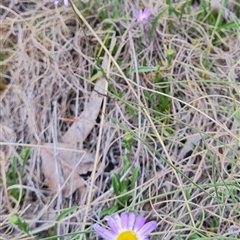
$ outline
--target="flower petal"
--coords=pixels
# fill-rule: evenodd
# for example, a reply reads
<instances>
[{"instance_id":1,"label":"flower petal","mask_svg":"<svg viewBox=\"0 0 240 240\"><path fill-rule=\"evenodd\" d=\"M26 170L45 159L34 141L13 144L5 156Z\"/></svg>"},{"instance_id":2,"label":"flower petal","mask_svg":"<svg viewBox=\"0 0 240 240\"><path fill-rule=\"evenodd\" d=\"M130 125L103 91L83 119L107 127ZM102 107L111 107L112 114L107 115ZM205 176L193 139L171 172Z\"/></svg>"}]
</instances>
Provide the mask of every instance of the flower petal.
<instances>
[{"instance_id":1,"label":"flower petal","mask_svg":"<svg viewBox=\"0 0 240 240\"><path fill-rule=\"evenodd\" d=\"M69 5L68 0L64 0L64 6L67 8Z\"/></svg>"},{"instance_id":2,"label":"flower petal","mask_svg":"<svg viewBox=\"0 0 240 240\"><path fill-rule=\"evenodd\" d=\"M142 15L141 10L138 11L134 13L134 18L136 18L138 20L141 15Z\"/></svg>"},{"instance_id":3,"label":"flower petal","mask_svg":"<svg viewBox=\"0 0 240 240\"><path fill-rule=\"evenodd\" d=\"M119 227L116 221L110 216L106 216L103 218L107 221L110 228L111 232L117 235L118 235L120 231L119 232Z\"/></svg>"},{"instance_id":4,"label":"flower petal","mask_svg":"<svg viewBox=\"0 0 240 240\"><path fill-rule=\"evenodd\" d=\"M135 223L136 217L134 213L129 213L128 224L128 228L129 230L133 230L134 225Z\"/></svg>"},{"instance_id":5,"label":"flower petal","mask_svg":"<svg viewBox=\"0 0 240 240\"><path fill-rule=\"evenodd\" d=\"M55 7L56 5L57 7L60 0L55 0L54 3Z\"/></svg>"},{"instance_id":6,"label":"flower petal","mask_svg":"<svg viewBox=\"0 0 240 240\"><path fill-rule=\"evenodd\" d=\"M150 240L150 238L145 236L139 236L137 240Z\"/></svg>"},{"instance_id":7,"label":"flower petal","mask_svg":"<svg viewBox=\"0 0 240 240\"><path fill-rule=\"evenodd\" d=\"M126 212L122 212L120 216L121 218L121 225L123 230L127 230L128 228L128 213Z\"/></svg>"},{"instance_id":8,"label":"flower petal","mask_svg":"<svg viewBox=\"0 0 240 240\"><path fill-rule=\"evenodd\" d=\"M141 215L137 217L136 220L133 230L135 231L133 232L138 232L142 227L145 223L146 219L142 216Z\"/></svg>"},{"instance_id":9,"label":"flower petal","mask_svg":"<svg viewBox=\"0 0 240 240\"><path fill-rule=\"evenodd\" d=\"M148 9L144 9L143 12L143 16L144 14L146 18L149 18L151 14L150 10Z\"/></svg>"},{"instance_id":10,"label":"flower petal","mask_svg":"<svg viewBox=\"0 0 240 240\"><path fill-rule=\"evenodd\" d=\"M145 235L147 235L153 231L153 230L157 228L157 222L155 221L151 221L147 223L136 233L140 236Z\"/></svg>"},{"instance_id":11,"label":"flower petal","mask_svg":"<svg viewBox=\"0 0 240 240\"><path fill-rule=\"evenodd\" d=\"M122 231L121 219L119 215L120 214L114 214L112 217L113 219L116 223L118 227L119 231Z\"/></svg>"},{"instance_id":12,"label":"flower petal","mask_svg":"<svg viewBox=\"0 0 240 240\"><path fill-rule=\"evenodd\" d=\"M116 235L105 229L99 225L97 224L93 224L93 228L96 232L98 234L103 238L106 240L115 240L116 236Z\"/></svg>"},{"instance_id":13,"label":"flower petal","mask_svg":"<svg viewBox=\"0 0 240 240\"><path fill-rule=\"evenodd\" d=\"M149 16L150 18L151 13L149 9L145 8L146 9L139 9L136 13L135 11L134 17L137 21L143 24L146 24L148 20Z\"/></svg>"}]
</instances>

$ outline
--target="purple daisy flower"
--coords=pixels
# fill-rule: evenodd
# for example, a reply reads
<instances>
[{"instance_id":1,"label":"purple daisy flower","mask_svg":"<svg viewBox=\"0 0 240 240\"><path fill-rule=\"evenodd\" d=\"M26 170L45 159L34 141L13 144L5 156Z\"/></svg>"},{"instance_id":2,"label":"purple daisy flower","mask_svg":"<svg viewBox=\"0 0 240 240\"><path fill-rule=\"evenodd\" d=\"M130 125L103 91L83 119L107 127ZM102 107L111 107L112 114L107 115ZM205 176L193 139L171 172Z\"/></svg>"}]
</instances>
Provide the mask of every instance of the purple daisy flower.
<instances>
[{"instance_id":1,"label":"purple daisy flower","mask_svg":"<svg viewBox=\"0 0 240 240\"><path fill-rule=\"evenodd\" d=\"M105 240L127 240L125 239L132 240L149 240L148 236L153 230L157 228L157 222L155 221L151 221L145 224L146 220L143 216L137 216L133 213L122 212L119 216L119 214L115 214L112 216L107 216L104 218L107 222L110 229L108 230L107 230L99 225L94 223L93 228L96 232L99 235Z\"/></svg>"},{"instance_id":2,"label":"purple daisy flower","mask_svg":"<svg viewBox=\"0 0 240 240\"><path fill-rule=\"evenodd\" d=\"M69 5L68 0L63 0L64 1L64 6L67 8ZM55 0L54 3L55 6L58 6L59 2L62 1L62 0Z\"/></svg>"},{"instance_id":3,"label":"purple daisy flower","mask_svg":"<svg viewBox=\"0 0 240 240\"><path fill-rule=\"evenodd\" d=\"M141 9L137 11L134 15L134 16L137 20L139 22L143 24L147 24L146 23L151 14L150 10L146 8L145 9Z\"/></svg>"}]
</instances>

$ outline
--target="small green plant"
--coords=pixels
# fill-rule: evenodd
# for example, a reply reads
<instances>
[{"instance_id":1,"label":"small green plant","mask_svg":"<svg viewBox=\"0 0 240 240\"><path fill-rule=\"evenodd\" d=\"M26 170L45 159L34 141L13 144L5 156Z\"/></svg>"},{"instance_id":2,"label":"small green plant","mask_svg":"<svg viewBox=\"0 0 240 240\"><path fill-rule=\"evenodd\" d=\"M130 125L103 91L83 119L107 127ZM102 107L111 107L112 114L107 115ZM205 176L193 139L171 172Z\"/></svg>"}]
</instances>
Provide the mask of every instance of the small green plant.
<instances>
[{"instance_id":1,"label":"small green plant","mask_svg":"<svg viewBox=\"0 0 240 240\"><path fill-rule=\"evenodd\" d=\"M170 48L168 49L167 50L167 54L168 66L170 67L171 66L174 54L174 50Z\"/></svg>"},{"instance_id":2,"label":"small green plant","mask_svg":"<svg viewBox=\"0 0 240 240\"><path fill-rule=\"evenodd\" d=\"M26 147L27 148L23 148L18 157L14 156L11 161L11 164L7 172L6 173L7 183L7 187L13 186L14 185L19 184L19 179L22 179L26 165L30 155L30 148ZM14 197L16 200L20 200L19 199L22 194L22 190L18 188L14 188L9 190L10 195Z\"/></svg>"},{"instance_id":3,"label":"small green plant","mask_svg":"<svg viewBox=\"0 0 240 240\"><path fill-rule=\"evenodd\" d=\"M113 206L106 208L101 211L101 216L106 215L110 215L115 212L122 209L128 205L130 200L133 196L133 192L127 193L130 191L134 189L137 178L139 171L139 166L135 168L132 172L131 176L127 173L131 166L130 157L130 155L132 147L133 137L129 134L128 134L123 138L123 142L125 146L125 151L126 149L123 159L123 168L120 174L118 175L114 173L112 177L112 185L115 196L119 196L114 202Z\"/></svg>"},{"instance_id":4,"label":"small green plant","mask_svg":"<svg viewBox=\"0 0 240 240\"><path fill-rule=\"evenodd\" d=\"M19 214L13 214L10 218L10 222L16 226L23 232L29 234L30 230L30 228L29 224L20 218Z\"/></svg>"},{"instance_id":5,"label":"small green plant","mask_svg":"<svg viewBox=\"0 0 240 240\"><path fill-rule=\"evenodd\" d=\"M155 77L153 81L155 85L155 92L153 92L149 93L148 91L144 91L144 93L146 97L150 103L150 107L151 105L153 109L154 110L158 113L162 114L167 113L170 111L171 107L171 101L169 97L165 95L169 95L171 94L170 89L170 83L168 79L161 76L159 72L155 72ZM162 92L163 94L163 95L161 94ZM155 114L154 117L156 117Z\"/></svg>"}]
</instances>

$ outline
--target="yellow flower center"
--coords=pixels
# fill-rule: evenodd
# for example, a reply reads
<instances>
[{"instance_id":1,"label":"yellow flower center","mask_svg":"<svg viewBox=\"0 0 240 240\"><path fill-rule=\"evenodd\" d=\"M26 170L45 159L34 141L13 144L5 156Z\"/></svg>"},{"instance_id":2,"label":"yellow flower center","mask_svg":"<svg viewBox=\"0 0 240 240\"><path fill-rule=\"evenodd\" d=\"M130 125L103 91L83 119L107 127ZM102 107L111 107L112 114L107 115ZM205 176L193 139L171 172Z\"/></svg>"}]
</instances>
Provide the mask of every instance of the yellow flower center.
<instances>
[{"instance_id":1,"label":"yellow flower center","mask_svg":"<svg viewBox=\"0 0 240 240\"><path fill-rule=\"evenodd\" d=\"M123 232L118 235L116 240L137 240L137 238L134 232L130 231L125 231Z\"/></svg>"}]
</instances>

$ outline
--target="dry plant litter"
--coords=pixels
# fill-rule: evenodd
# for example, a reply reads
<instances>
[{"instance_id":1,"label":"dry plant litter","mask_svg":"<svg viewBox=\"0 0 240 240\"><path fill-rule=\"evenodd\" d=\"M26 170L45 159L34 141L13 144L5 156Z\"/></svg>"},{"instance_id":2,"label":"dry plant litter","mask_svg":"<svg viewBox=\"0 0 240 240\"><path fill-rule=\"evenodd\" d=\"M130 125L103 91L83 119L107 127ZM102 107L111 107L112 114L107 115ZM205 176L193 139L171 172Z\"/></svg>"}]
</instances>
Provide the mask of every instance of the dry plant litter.
<instances>
[{"instance_id":1,"label":"dry plant litter","mask_svg":"<svg viewBox=\"0 0 240 240\"><path fill-rule=\"evenodd\" d=\"M121 196L116 196L112 184L113 174L122 174L126 149L123 139L130 135L133 139L129 153L130 165L121 177L121 181L132 175L136 166L140 169L133 189L127 191L133 195L121 211L132 211L158 223L158 229L151 235L151 239L239 239L240 213L239 157L240 127L239 97L240 81L240 26L239 21L240 1L166 1L160 0L132 1L96 0L70 2L71 7L54 6L54 1L23 1L3 0L0 6L0 47L1 74L0 79L0 166L1 170L0 187L0 239L97 239L92 227L93 223L100 223L102 210L112 206ZM146 24L137 23L133 17L137 10L145 7L152 13Z\"/></svg>"}]
</instances>

